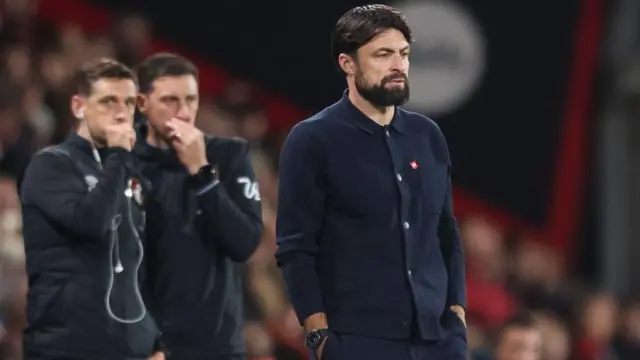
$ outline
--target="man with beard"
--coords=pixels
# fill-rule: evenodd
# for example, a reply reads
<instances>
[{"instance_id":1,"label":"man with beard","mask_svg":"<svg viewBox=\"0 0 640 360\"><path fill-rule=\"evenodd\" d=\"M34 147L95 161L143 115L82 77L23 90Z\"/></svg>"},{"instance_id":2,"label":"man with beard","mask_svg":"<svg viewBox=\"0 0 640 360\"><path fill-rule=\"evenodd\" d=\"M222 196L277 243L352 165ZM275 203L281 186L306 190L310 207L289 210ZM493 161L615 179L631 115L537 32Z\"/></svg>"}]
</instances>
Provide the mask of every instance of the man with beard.
<instances>
[{"instance_id":1,"label":"man with beard","mask_svg":"<svg viewBox=\"0 0 640 360\"><path fill-rule=\"evenodd\" d=\"M437 124L426 117L399 108L409 97L408 68L412 34L403 15L393 8L383 5L369 5L351 9L337 22L332 35L332 55L346 78L348 87L341 100L294 127L286 140L281 156L276 258L282 270L292 303L307 334L306 343L313 358L327 360L367 359L372 360L466 359L465 288L463 256L458 228L453 212L450 179L451 165L447 144Z\"/></svg>"}]
</instances>

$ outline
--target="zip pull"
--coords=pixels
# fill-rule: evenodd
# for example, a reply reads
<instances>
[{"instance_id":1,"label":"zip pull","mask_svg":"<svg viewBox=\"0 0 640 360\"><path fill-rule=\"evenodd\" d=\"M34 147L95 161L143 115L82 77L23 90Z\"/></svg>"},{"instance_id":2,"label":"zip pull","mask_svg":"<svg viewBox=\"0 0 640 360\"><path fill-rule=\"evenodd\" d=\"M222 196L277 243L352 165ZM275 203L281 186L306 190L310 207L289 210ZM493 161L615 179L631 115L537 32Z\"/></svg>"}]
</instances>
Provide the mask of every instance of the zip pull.
<instances>
[{"instance_id":1,"label":"zip pull","mask_svg":"<svg viewBox=\"0 0 640 360\"><path fill-rule=\"evenodd\" d=\"M388 137L390 137L390 133L388 127L388 125L384 125L383 127L386 135Z\"/></svg>"}]
</instances>

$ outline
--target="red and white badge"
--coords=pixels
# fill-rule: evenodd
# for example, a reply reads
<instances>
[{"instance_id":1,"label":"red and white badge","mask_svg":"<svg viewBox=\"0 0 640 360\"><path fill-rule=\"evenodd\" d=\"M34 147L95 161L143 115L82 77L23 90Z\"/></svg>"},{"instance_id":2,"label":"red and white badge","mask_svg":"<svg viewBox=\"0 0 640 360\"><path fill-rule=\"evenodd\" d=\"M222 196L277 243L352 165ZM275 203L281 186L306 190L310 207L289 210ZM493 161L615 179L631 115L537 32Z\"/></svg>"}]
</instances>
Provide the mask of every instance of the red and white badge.
<instances>
[{"instance_id":1,"label":"red and white badge","mask_svg":"<svg viewBox=\"0 0 640 360\"><path fill-rule=\"evenodd\" d=\"M130 188L131 194L134 200L138 205L142 206L144 201L142 186L139 180L135 178L132 178L130 184Z\"/></svg>"}]
</instances>

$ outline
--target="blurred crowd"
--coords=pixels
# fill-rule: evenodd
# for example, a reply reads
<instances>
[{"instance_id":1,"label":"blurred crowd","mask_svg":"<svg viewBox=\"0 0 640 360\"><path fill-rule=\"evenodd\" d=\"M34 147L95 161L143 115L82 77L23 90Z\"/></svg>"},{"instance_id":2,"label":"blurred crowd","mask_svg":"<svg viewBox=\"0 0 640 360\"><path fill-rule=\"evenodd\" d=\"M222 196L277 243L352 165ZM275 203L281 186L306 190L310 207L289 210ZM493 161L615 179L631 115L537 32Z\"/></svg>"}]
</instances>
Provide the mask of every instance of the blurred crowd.
<instances>
[{"instance_id":1,"label":"blurred crowd","mask_svg":"<svg viewBox=\"0 0 640 360\"><path fill-rule=\"evenodd\" d=\"M640 359L640 301L620 299L567 276L563 259L532 236L507 234L479 215L460 220L467 260L468 280L468 342L474 359L619 360ZM0 323L1 359L20 359L21 333L24 323L26 285L19 204L14 180L34 152L45 145L61 141L75 126L68 109L68 93L65 85L69 75L80 63L99 57L114 57L133 67L144 56L151 37L150 23L138 16L123 16L108 33L87 35L75 26L54 28L36 18L34 8L28 0L2 0L0 20L0 50L2 54L0 70ZM261 189L265 229L261 245L245 268L246 340L250 354L254 356L277 355L278 359L305 359L306 355L302 340L302 330L289 303L273 255L275 248L275 213L277 205L277 157L285 134L270 131L268 118L260 105L254 101L252 84L236 80L217 98L203 97L197 125L207 133L225 136L240 136L246 138L254 148L254 166ZM540 353L541 357L525 357L529 354Z\"/></svg>"}]
</instances>

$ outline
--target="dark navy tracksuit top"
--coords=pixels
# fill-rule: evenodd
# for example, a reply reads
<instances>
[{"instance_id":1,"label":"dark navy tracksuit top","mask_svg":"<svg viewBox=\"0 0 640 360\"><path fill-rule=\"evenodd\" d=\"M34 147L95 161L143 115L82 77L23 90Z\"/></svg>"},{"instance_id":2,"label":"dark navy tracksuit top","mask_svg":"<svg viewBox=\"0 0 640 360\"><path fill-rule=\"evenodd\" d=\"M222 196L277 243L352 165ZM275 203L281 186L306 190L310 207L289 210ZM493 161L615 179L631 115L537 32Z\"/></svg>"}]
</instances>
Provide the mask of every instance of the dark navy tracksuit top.
<instances>
[{"instance_id":1,"label":"dark navy tracksuit top","mask_svg":"<svg viewBox=\"0 0 640 360\"><path fill-rule=\"evenodd\" d=\"M433 121L421 115L397 108L389 127L380 126L360 112L349 100L346 93L342 100L295 126L287 138L280 160L280 180L277 226L277 261L282 270L292 303L301 322L311 314L322 312L327 314L330 329L337 332L391 339L404 339L417 336L427 340L443 339L455 325L457 319L448 305L466 305L463 253L457 224L453 214L450 178L451 167L448 149L442 133Z\"/></svg>"},{"instance_id":2,"label":"dark navy tracksuit top","mask_svg":"<svg viewBox=\"0 0 640 360\"><path fill-rule=\"evenodd\" d=\"M150 241L147 250L149 281L153 296L153 308L170 360L214 359L231 359L242 355L246 352L243 337L243 292L241 274L242 263L246 262L258 246L262 231L260 196L252 167L248 144L244 140L205 136L207 159L218 171L219 181L190 176L173 151L153 147L146 142L146 126L140 126L136 145L133 150L139 164L139 170L150 182L150 195L146 205L149 220L147 230Z\"/></svg>"}]
</instances>

